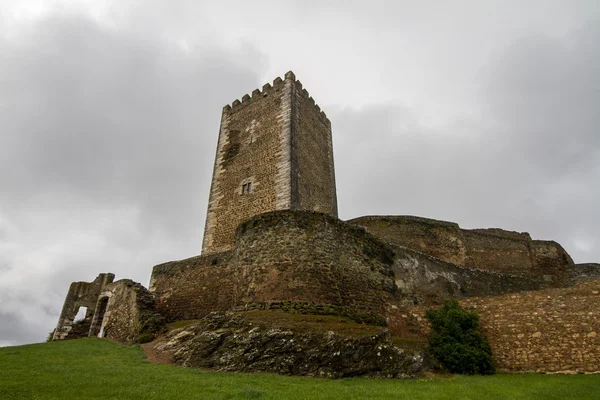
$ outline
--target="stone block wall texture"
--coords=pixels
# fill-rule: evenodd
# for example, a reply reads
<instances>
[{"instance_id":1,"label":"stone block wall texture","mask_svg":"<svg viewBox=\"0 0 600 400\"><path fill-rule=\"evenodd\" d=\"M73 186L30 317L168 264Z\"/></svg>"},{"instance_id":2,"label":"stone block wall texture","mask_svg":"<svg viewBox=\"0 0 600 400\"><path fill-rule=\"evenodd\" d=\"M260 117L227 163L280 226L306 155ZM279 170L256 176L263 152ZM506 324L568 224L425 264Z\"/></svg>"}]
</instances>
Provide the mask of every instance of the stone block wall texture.
<instances>
[{"instance_id":1,"label":"stone block wall texture","mask_svg":"<svg viewBox=\"0 0 600 400\"><path fill-rule=\"evenodd\" d=\"M600 280L589 280L568 288L549 288L538 291L523 292L491 297L475 297L459 301L463 307L474 307L480 318L482 331L487 336L492 348L493 356L499 370L515 372L574 373L600 373ZM430 327L424 316L425 310L429 307L419 306L410 308L390 307L388 314L388 324L393 331L404 336L425 338Z\"/></svg>"},{"instance_id":2,"label":"stone block wall texture","mask_svg":"<svg viewBox=\"0 0 600 400\"><path fill-rule=\"evenodd\" d=\"M98 298L100 303L104 298L108 298L107 308L100 322L101 326L101 336L111 339L123 344L136 344L141 334L154 334L163 326L164 318L155 311L154 296L140 284L127 279L112 283L105 288Z\"/></svg>"},{"instance_id":3,"label":"stone block wall texture","mask_svg":"<svg viewBox=\"0 0 600 400\"><path fill-rule=\"evenodd\" d=\"M106 337L124 344L132 344L137 342L140 334L145 333L152 335L160 329L164 323L164 318L156 312L154 296L140 284L129 280L121 280L114 282L114 274L108 273L102 273L92 282L75 282L71 284L59 322L53 336L53 340L61 340L92 336ZM87 313L84 321L73 324L73 320L78 311L79 307L87 307Z\"/></svg>"},{"instance_id":4,"label":"stone block wall texture","mask_svg":"<svg viewBox=\"0 0 600 400\"><path fill-rule=\"evenodd\" d=\"M528 234L520 234L513 232L509 232L505 235L495 230L490 231L486 230L463 230L462 233L466 243L467 249L467 253L473 265L476 265L479 269L492 270L526 276L531 275L533 271L533 264L530 249L530 243L531 239Z\"/></svg>"},{"instance_id":5,"label":"stone block wall texture","mask_svg":"<svg viewBox=\"0 0 600 400\"><path fill-rule=\"evenodd\" d=\"M212 311L263 304L289 302L297 304L330 305L354 318L366 320L382 315L386 301L395 297L396 289L392 267L394 259L392 249L362 229L345 223L326 214L288 210L261 214L241 224L237 231L236 246L231 252L213 256L207 255L181 261L158 265L153 270L151 289L156 296L158 310L169 320L201 318Z\"/></svg>"},{"instance_id":6,"label":"stone block wall texture","mask_svg":"<svg viewBox=\"0 0 600 400\"><path fill-rule=\"evenodd\" d=\"M558 243L551 241L532 240L529 234L506 231L499 229L478 229L470 230L462 229L455 223L410 216L369 216L354 219L347 222L363 227L376 236L393 245L418 251L459 266L475 269L492 271L542 280L549 286L561 286L566 283L565 270L574 264L571 257Z\"/></svg>"},{"instance_id":7,"label":"stone block wall texture","mask_svg":"<svg viewBox=\"0 0 600 400\"><path fill-rule=\"evenodd\" d=\"M368 216L354 219L346 222L361 226L377 237L393 245L410 248L430 255L450 263L463 266L467 264L467 253L466 246L458 225L454 223L410 216Z\"/></svg>"},{"instance_id":8,"label":"stone block wall texture","mask_svg":"<svg viewBox=\"0 0 600 400\"><path fill-rule=\"evenodd\" d=\"M406 305L423 304L440 305L445 299L478 296L488 296L514 292L540 289L544 285L542 280L499 272L464 267L444 261L430 255L410 249L392 245L396 253L393 268L397 285L399 290L398 296L400 303Z\"/></svg>"},{"instance_id":9,"label":"stone block wall texture","mask_svg":"<svg viewBox=\"0 0 600 400\"><path fill-rule=\"evenodd\" d=\"M166 318L167 322L182 320L191 320L201 318L213 311L225 311L230 309L234 306L233 293L236 270L230 265L231 251L220 253L215 253L157 265L153 269L149 290L155 294L157 311Z\"/></svg>"},{"instance_id":10,"label":"stone block wall texture","mask_svg":"<svg viewBox=\"0 0 600 400\"><path fill-rule=\"evenodd\" d=\"M300 210L312 210L337 215L337 211L330 122L290 71L285 75L285 79L277 78L270 84L264 85L262 90L256 90L223 109L209 200L202 250L203 254L217 253L229 250L234 247L236 227L243 221L255 215L270 211L291 209Z\"/></svg>"},{"instance_id":11,"label":"stone block wall texture","mask_svg":"<svg viewBox=\"0 0 600 400\"><path fill-rule=\"evenodd\" d=\"M600 264L596 263L585 263L583 264L575 264L567 268L565 272L566 277L565 278L567 285L572 285L582 281L597 279L600 279Z\"/></svg>"},{"instance_id":12,"label":"stone block wall texture","mask_svg":"<svg viewBox=\"0 0 600 400\"><path fill-rule=\"evenodd\" d=\"M293 89L292 140L292 193L293 209L315 211L337 216L337 205L332 138L331 123L302 86L297 80Z\"/></svg>"}]
</instances>

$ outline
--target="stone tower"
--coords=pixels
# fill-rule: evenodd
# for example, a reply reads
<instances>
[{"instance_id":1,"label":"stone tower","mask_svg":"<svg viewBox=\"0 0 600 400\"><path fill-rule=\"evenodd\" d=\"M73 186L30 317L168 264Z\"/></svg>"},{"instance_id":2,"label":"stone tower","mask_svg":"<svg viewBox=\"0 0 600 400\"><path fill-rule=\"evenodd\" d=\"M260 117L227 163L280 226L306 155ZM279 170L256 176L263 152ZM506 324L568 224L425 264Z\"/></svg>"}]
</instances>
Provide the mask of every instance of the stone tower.
<instances>
[{"instance_id":1,"label":"stone tower","mask_svg":"<svg viewBox=\"0 0 600 400\"><path fill-rule=\"evenodd\" d=\"M202 250L203 254L213 253L229 250L234 246L236 228L243 221L255 215L276 210L311 210L337 216L337 204L330 121L291 71L285 74L285 79L275 78L273 85L265 84L261 90L255 89L250 96L246 95L223 108L210 193Z\"/></svg>"}]
</instances>

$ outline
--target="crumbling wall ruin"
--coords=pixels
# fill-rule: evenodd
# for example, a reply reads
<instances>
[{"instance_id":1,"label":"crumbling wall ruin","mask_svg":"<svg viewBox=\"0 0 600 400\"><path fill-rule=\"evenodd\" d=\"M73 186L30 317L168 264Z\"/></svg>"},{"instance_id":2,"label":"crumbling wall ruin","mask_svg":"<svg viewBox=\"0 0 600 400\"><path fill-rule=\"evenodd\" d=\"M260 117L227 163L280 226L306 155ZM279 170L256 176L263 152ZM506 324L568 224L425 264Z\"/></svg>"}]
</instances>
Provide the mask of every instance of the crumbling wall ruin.
<instances>
[{"instance_id":1,"label":"crumbling wall ruin","mask_svg":"<svg viewBox=\"0 0 600 400\"><path fill-rule=\"evenodd\" d=\"M114 274L108 273L101 273L93 282L73 282L70 286L59 319L57 326L52 336L52 340L60 340L70 338L87 337L91 332L97 328L96 323L98 319L96 311L100 294L104 289L106 285L114 281ZM87 307L86 315L82 321L74 321L77 315L80 307Z\"/></svg>"},{"instance_id":2,"label":"crumbling wall ruin","mask_svg":"<svg viewBox=\"0 0 600 400\"><path fill-rule=\"evenodd\" d=\"M114 274L108 273L102 273L92 282L76 282L72 283L64 304L59 321L52 338L54 340L72 339L91 336L106 337L125 344L133 344L142 339L148 340L162 328L164 320L155 310L155 303L153 295L140 284L129 280L121 280L114 282ZM84 320L80 322L73 322L79 307L87 307L87 312Z\"/></svg>"}]
</instances>

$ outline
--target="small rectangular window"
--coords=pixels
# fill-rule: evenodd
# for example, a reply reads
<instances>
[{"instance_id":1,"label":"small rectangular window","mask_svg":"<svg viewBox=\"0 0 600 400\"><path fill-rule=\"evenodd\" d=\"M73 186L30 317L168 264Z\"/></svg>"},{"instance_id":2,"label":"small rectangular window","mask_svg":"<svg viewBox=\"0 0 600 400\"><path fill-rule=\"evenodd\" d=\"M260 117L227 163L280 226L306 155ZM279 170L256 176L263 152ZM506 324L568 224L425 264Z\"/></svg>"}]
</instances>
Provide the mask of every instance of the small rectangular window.
<instances>
[{"instance_id":1,"label":"small rectangular window","mask_svg":"<svg viewBox=\"0 0 600 400\"><path fill-rule=\"evenodd\" d=\"M247 182L247 183L242 184L242 188L241 193L242 195L249 194L252 192L252 184L251 182Z\"/></svg>"}]
</instances>

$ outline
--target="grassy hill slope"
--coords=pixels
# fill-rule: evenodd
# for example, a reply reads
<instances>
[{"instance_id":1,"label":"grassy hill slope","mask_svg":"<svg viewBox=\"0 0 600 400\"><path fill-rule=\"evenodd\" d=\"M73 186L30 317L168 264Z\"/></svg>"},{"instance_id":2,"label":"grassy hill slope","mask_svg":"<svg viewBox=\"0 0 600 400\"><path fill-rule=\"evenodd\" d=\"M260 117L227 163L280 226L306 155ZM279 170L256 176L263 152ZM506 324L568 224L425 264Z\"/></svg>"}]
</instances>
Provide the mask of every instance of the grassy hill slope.
<instances>
[{"instance_id":1,"label":"grassy hill slope","mask_svg":"<svg viewBox=\"0 0 600 400\"><path fill-rule=\"evenodd\" d=\"M182 368L170 365L155 365L148 362L139 346L121 346L105 340L90 338L13 347L0 348L0 399L146 399L381 399L482 399L593 399L597 398L600 381L600 375L561 376L557 375L500 375L481 377L458 376L414 381L354 379L331 380L261 374L221 373Z\"/></svg>"}]
</instances>

